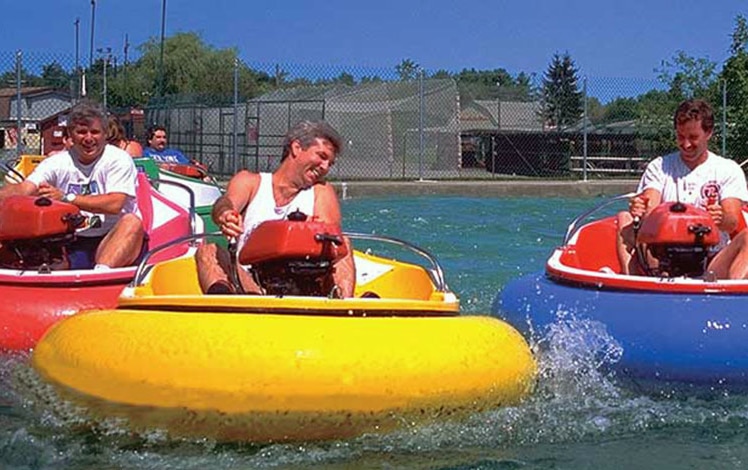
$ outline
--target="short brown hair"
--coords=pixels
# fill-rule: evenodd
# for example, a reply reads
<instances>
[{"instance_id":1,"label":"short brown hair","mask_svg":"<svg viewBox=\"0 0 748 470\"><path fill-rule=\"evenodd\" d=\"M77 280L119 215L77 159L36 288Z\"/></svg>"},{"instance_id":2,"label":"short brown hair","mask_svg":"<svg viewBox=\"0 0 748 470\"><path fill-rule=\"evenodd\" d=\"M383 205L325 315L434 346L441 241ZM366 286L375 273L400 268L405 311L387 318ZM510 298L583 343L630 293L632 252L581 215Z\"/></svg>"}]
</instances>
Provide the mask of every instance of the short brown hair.
<instances>
[{"instance_id":1,"label":"short brown hair","mask_svg":"<svg viewBox=\"0 0 748 470\"><path fill-rule=\"evenodd\" d=\"M298 141L302 148L305 149L312 145L316 139L321 138L329 141L333 146L336 154L339 154L343 148L342 136L329 124L324 121L311 121L305 120L298 123L287 132L285 139L281 161L285 160L288 155L290 155L292 142Z\"/></svg>"},{"instance_id":2,"label":"short brown hair","mask_svg":"<svg viewBox=\"0 0 748 470\"><path fill-rule=\"evenodd\" d=\"M674 116L674 127L689 121L696 120L701 121L701 127L706 132L712 132L714 128L714 113L712 108L709 103L704 100L698 99L690 99L682 102L678 107Z\"/></svg>"},{"instance_id":3,"label":"short brown hair","mask_svg":"<svg viewBox=\"0 0 748 470\"><path fill-rule=\"evenodd\" d=\"M166 135L167 131L167 130L164 126L160 125L151 125L147 130L147 141L150 145L150 139L151 141L154 137L156 132L159 131L163 131Z\"/></svg>"}]
</instances>

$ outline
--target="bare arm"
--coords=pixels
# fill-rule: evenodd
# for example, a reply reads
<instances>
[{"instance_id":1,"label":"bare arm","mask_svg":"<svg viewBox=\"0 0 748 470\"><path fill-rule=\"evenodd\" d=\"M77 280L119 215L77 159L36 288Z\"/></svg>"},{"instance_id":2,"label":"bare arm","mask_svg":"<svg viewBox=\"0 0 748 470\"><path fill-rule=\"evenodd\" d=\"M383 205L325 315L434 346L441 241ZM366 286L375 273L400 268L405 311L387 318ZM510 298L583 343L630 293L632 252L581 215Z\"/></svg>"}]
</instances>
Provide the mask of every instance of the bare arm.
<instances>
[{"instance_id":1,"label":"bare arm","mask_svg":"<svg viewBox=\"0 0 748 470\"><path fill-rule=\"evenodd\" d=\"M5 184L0 190L0 200L1 200L9 196L18 195L34 195L37 193L37 189L36 185L28 181L24 181L17 184Z\"/></svg>"},{"instance_id":2,"label":"bare arm","mask_svg":"<svg viewBox=\"0 0 748 470\"><path fill-rule=\"evenodd\" d=\"M227 237L236 237L240 235L243 229L241 214L245 209L254 196L259 186L260 175L246 171L241 171L232 177L228 185L226 193L217 199L214 204L212 209L211 216L213 220Z\"/></svg>"},{"instance_id":3,"label":"bare arm","mask_svg":"<svg viewBox=\"0 0 748 470\"><path fill-rule=\"evenodd\" d=\"M339 203L336 195L331 185L327 184L320 184L315 186L315 206L314 211L315 215L320 221L332 224L341 227L342 220ZM341 293L343 297L352 297L355 289L355 267L353 255L353 247L348 238L344 236L344 242L348 250L347 255L335 263L333 277L336 285L341 289Z\"/></svg>"},{"instance_id":4,"label":"bare arm","mask_svg":"<svg viewBox=\"0 0 748 470\"><path fill-rule=\"evenodd\" d=\"M118 192L90 195L77 195L72 203L81 209L89 212L103 214L116 214L120 213L128 198L128 194ZM55 200L63 200L65 195L62 190L46 183L41 183L38 189L38 195L46 197Z\"/></svg>"},{"instance_id":5,"label":"bare arm","mask_svg":"<svg viewBox=\"0 0 748 470\"><path fill-rule=\"evenodd\" d=\"M743 217L742 212L742 200L735 198L727 198L718 203L707 207L707 210L713 218L715 223L720 230L731 234L738 226L738 221L740 217Z\"/></svg>"},{"instance_id":6,"label":"bare arm","mask_svg":"<svg viewBox=\"0 0 748 470\"><path fill-rule=\"evenodd\" d=\"M81 209L89 212L103 214L119 214L127 201L128 195L121 193L108 193L110 194L92 195L78 195L72 203Z\"/></svg>"},{"instance_id":7,"label":"bare arm","mask_svg":"<svg viewBox=\"0 0 748 470\"><path fill-rule=\"evenodd\" d=\"M629 211L633 217L641 217L647 214L661 203L661 194L657 189L649 188L640 193L632 197L629 202Z\"/></svg>"}]
</instances>

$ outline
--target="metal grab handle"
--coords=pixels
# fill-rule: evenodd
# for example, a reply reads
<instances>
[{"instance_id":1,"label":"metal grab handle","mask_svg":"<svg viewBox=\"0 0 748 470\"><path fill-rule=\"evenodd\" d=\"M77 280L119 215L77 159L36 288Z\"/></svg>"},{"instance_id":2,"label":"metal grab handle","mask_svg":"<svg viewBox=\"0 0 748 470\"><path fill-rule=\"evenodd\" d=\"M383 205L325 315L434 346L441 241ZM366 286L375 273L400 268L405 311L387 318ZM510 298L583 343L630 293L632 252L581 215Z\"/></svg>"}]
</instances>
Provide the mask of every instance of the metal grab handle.
<instances>
[{"instance_id":1,"label":"metal grab handle","mask_svg":"<svg viewBox=\"0 0 748 470\"><path fill-rule=\"evenodd\" d=\"M6 172L16 183L20 183L25 181L26 177L14 168L10 166L7 162L3 161L4 162L0 162L0 166L2 170Z\"/></svg>"},{"instance_id":2,"label":"metal grab handle","mask_svg":"<svg viewBox=\"0 0 748 470\"><path fill-rule=\"evenodd\" d=\"M621 200L630 198L636 195L637 193L632 192L630 193L622 194L608 199L577 217L570 223L566 231L563 241L563 245L567 245L569 241L577 232L581 228L579 224L593 214L614 203Z\"/></svg>"},{"instance_id":3,"label":"metal grab handle","mask_svg":"<svg viewBox=\"0 0 748 470\"><path fill-rule=\"evenodd\" d=\"M440 264L435 257L427 251L408 242L396 238L378 235L349 232L343 232L343 235L351 239L356 239L376 241L388 243L403 247L423 257L430 262L432 269L426 269L434 284L438 292L447 292L448 288L444 276L444 272ZM138 266L133 280L130 285L132 287L141 285L148 271L148 261L154 254L179 244L190 242L209 237L219 237L223 236L222 232L216 231L217 232L195 234L178 238L148 251L141 261Z\"/></svg>"},{"instance_id":4,"label":"metal grab handle","mask_svg":"<svg viewBox=\"0 0 748 470\"><path fill-rule=\"evenodd\" d=\"M171 241L160 245L148 251L138 265L133 280L130 284L131 287L142 285L144 278L148 271L149 266L148 261L151 257L157 253L178 245L188 242L194 242L201 239L211 237L220 237L224 235L219 231L208 233L201 233L184 236L175 239Z\"/></svg>"},{"instance_id":5,"label":"metal grab handle","mask_svg":"<svg viewBox=\"0 0 748 470\"><path fill-rule=\"evenodd\" d=\"M353 239L360 239L384 242L394 244L406 248L415 253L427 259L432 264L432 269L427 271L438 291L445 292L448 290L442 268L435 256L423 249L403 240L391 237L378 235L350 232L344 232L343 235Z\"/></svg>"}]
</instances>

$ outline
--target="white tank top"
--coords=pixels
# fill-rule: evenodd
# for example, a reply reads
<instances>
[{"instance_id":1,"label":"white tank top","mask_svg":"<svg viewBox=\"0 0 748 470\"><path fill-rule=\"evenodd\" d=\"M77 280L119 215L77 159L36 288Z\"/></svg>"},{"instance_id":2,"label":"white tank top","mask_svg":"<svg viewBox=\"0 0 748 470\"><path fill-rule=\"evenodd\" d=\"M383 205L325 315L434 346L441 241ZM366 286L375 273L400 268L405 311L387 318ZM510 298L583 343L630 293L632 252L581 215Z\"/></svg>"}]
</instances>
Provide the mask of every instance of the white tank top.
<instances>
[{"instance_id":1,"label":"white tank top","mask_svg":"<svg viewBox=\"0 0 748 470\"><path fill-rule=\"evenodd\" d=\"M240 253L242 248L252 231L262 222L274 220L282 220L286 218L288 214L298 210L310 217L314 214L314 186L302 190L287 204L283 206L276 206L275 200L273 195L272 180L272 174L268 173L260 173L260 184L256 194L245 210L243 217L243 232L238 243L237 252Z\"/></svg>"}]
</instances>

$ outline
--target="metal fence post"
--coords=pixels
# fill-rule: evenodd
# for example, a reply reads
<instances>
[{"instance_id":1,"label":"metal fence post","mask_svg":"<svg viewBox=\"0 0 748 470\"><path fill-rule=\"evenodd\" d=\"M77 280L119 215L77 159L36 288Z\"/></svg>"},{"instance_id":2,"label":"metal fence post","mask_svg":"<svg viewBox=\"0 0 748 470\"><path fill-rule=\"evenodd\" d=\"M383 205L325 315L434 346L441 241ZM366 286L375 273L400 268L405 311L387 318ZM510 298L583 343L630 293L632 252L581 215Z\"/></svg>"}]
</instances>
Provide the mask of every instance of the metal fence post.
<instances>
[{"instance_id":1,"label":"metal fence post","mask_svg":"<svg viewBox=\"0 0 748 470\"><path fill-rule=\"evenodd\" d=\"M76 18L74 23L75 33L75 75L76 77L75 82L75 86L73 95L76 102L80 100L81 89L81 72L79 60L79 30L80 18Z\"/></svg>"},{"instance_id":2,"label":"metal fence post","mask_svg":"<svg viewBox=\"0 0 748 470\"><path fill-rule=\"evenodd\" d=\"M723 157L727 157L726 148L726 136L727 132L726 123L726 117L727 95L727 84L726 80L722 80L722 136L722 145L721 154Z\"/></svg>"},{"instance_id":3,"label":"metal fence post","mask_svg":"<svg viewBox=\"0 0 748 470\"><path fill-rule=\"evenodd\" d=\"M22 93L21 89L22 85L22 54L21 50L18 50L16 56L16 124L17 128L16 143L16 154L18 158L24 153L24 149L21 114L22 97Z\"/></svg>"},{"instance_id":4,"label":"metal fence post","mask_svg":"<svg viewBox=\"0 0 748 470\"><path fill-rule=\"evenodd\" d=\"M421 68L419 76L419 180L423 181L423 169L424 147L424 103L425 99L424 86L424 70Z\"/></svg>"},{"instance_id":5,"label":"metal fence post","mask_svg":"<svg viewBox=\"0 0 748 470\"><path fill-rule=\"evenodd\" d=\"M586 75L583 80L584 109L583 114L583 181L587 181L587 168L588 146L588 104L587 81Z\"/></svg>"},{"instance_id":6,"label":"metal fence post","mask_svg":"<svg viewBox=\"0 0 748 470\"><path fill-rule=\"evenodd\" d=\"M233 86L233 108L234 112L233 121L233 144L232 149L234 162L233 167L235 174L238 170L238 72L239 68L238 64L239 62L237 57L234 61Z\"/></svg>"}]
</instances>

